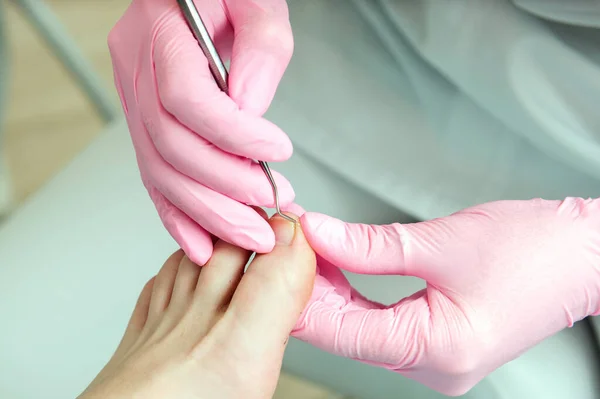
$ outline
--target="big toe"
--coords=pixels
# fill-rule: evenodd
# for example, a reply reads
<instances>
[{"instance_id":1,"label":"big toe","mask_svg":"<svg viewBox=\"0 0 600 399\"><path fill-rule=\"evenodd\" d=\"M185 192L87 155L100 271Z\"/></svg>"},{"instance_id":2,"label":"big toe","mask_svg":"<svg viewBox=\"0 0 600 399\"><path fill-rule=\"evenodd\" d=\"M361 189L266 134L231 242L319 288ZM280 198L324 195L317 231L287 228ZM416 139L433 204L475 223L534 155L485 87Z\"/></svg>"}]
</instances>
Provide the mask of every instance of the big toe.
<instances>
[{"instance_id":1,"label":"big toe","mask_svg":"<svg viewBox=\"0 0 600 399\"><path fill-rule=\"evenodd\" d=\"M277 243L273 251L267 254L257 256L247 270L234 295L226 316L236 320L238 325L243 326L244 332L256 337L260 337L265 346L277 344L277 348L282 348L281 342L285 342L309 299L312 291L316 268L315 253L307 243L299 223L292 223L278 216L274 216L269 222L275 233Z\"/></svg>"}]
</instances>

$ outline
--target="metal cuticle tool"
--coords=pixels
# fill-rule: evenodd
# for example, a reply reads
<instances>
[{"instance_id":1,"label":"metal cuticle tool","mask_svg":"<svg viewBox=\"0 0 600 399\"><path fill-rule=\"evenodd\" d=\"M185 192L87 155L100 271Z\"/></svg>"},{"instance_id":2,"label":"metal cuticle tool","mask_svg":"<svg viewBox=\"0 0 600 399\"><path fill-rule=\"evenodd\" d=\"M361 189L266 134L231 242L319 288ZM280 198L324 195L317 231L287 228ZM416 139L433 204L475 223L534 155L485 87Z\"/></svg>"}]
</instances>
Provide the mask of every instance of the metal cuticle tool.
<instances>
[{"instance_id":1,"label":"metal cuticle tool","mask_svg":"<svg viewBox=\"0 0 600 399\"><path fill-rule=\"evenodd\" d=\"M212 40L197 8L192 0L177 0L180 8L191 30L198 42L208 61L209 67L219 88L224 92L228 94L229 90L228 85L228 72ZM265 161L258 161L272 188L274 199L276 212L279 216L295 224L296 220L289 216L282 213L280 207L278 189L269 166Z\"/></svg>"}]
</instances>

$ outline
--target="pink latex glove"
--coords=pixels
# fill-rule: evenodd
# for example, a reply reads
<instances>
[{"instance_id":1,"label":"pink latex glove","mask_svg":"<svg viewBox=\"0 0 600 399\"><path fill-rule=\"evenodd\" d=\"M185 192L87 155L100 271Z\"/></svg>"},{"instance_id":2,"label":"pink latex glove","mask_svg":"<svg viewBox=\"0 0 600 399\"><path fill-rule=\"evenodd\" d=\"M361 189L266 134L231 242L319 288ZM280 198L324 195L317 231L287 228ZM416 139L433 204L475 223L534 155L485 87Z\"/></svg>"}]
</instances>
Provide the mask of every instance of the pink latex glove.
<instances>
[{"instance_id":1,"label":"pink latex glove","mask_svg":"<svg viewBox=\"0 0 600 399\"><path fill-rule=\"evenodd\" d=\"M226 60L232 53L229 85L231 98L219 90L209 70L207 61L184 19L175 0L134 0L109 35L109 46L113 62L115 82L125 112L143 181L167 230L195 263L204 264L212 253L212 235L246 249L262 253L271 251L275 243L273 231L262 217L247 205L273 207L273 195L268 181L259 165L249 160L280 161L288 159L292 153L291 141L279 128L262 117L273 97L277 86L292 55L293 42L286 0L197 0L196 4L221 55ZM294 192L288 181L279 174L274 172L282 204L293 202Z\"/></svg>"},{"instance_id":2,"label":"pink latex glove","mask_svg":"<svg viewBox=\"0 0 600 399\"><path fill-rule=\"evenodd\" d=\"M597 315L600 309L600 201L569 198L562 202L538 200L493 202L467 209L447 217L415 224L379 226L348 224L316 213L307 213L300 219L305 235L320 257L319 272L312 298L294 332L295 336L330 352L390 369L448 395L462 395L493 370L518 356L539 342L589 315ZM388 307L369 301L352 289L339 269L333 265L352 272L366 274L393 274L419 277L427 282L427 288Z\"/></svg>"}]
</instances>

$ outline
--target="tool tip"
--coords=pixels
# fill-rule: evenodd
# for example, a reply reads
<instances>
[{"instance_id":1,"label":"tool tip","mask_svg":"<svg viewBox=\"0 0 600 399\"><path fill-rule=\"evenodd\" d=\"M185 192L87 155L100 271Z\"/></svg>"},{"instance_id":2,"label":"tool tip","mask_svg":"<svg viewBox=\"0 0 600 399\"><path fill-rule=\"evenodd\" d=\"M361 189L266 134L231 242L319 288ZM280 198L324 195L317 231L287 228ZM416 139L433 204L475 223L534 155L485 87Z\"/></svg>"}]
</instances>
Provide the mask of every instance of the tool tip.
<instances>
[{"instance_id":1,"label":"tool tip","mask_svg":"<svg viewBox=\"0 0 600 399\"><path fill-rule=\"evenodd\" d=\"M297 224L298 222L297 220L285 214L280 211L277 211L276 214L282 218L294 224Z\"/></svg>"}]
</instances>

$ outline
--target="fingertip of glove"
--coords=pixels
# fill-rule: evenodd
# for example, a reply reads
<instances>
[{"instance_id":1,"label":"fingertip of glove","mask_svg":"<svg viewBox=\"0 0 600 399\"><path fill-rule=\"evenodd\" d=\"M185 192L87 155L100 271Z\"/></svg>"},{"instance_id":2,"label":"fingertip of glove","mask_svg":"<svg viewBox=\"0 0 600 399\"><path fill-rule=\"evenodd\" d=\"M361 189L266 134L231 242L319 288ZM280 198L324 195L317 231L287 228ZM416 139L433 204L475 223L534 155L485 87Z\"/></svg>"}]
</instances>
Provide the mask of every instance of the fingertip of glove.
<instances>
[{"instance_id":1,"label":"fingertip of glove","mask_svg":"<svg viewBox=\"0 0 600 399\"><path fill-rule=\"evenodd\" d=\"M276 241L274 233L266 221L265 222L267 229L263 232L262 230L260 233L249 236L247 241L243 247L259 254L264 254L272 252L276 245Z\"/></svg>"},{"instance_id":2,"label":"fingertip of glove","mask_svg":"<svg viewBox=\"0 0 600 399\"><path fill-rule=\"evenodd\" d=\"M213 245L210 234L190 218L181 211L170 204L168 206L169 211L165 212L166 207L163 202L158 202L157 207L160 217L166 229L191 260L198 265L203 265L212 257ZM153 198L158 198L156 192Z\"/></svg>"},{"instance_id":3,"label":"fingertip of glove","mask_svg":"<svg viewBox=\"0 0 600 399\"><path fill-rule=\"evenodd\" d=\"M300 219L301 226L308 242L316 252L321 254L331 252L332 248L340 249L346 246L346 239L347 231L346 224L339 220L320 213L306 212Z\"/></svg>"},{"instance_id":4,"label":"fingertip of glove","mask_svg":"<svg viewBox=\"0 0 600 399\"><path fill-rule=\"evenodd\" d=\"M195 264L201 266L205 265L212 256L213 249L212 244L210 247L194 245L186 240L181 238L177 240L186 256Z\"/></svg>"},{"instance_id":5,"label":"fingertip of glove","mask_svg":"<svg viewBox=\"0 0 600 399\"><path fill-rule=\"evenodd\" d=\"M195 264L201 266L205 265L208 262L212 255L212 250L208 252L201 252L188 249L189 250L184 250L184 251L189 259Z\"/></svg>"},{"instance_id":6,"label":"fingertip of glove","mask_svg":"<svg viewBox=\"0 0 600 399\"><path fill-rule=\"evenodd\" d=\"M263 116L269 107L268 103L270 99L267 95L260 93L255 93L248 91L250 89L247 89L237 95L231 97L234 98L240 109L253 115Z\"/></svg>"},{"instance_id":7,"label":"fingertip of glove","mask_svg":"<svg viewBox=\"0 0 600 399\"><path fill-rule=\"evenodd\" d=\"M237 103L240 108L249 113L261 116L265 113L273 99L278 85L286 65L286 63L282 63L280 59L262 51L248 51L239 52L232 61L230 80L230 96Z\"/></svg>"},{"instance_id":8,"label":"fingertip of glove","mask_svg":"<svg viewBox=\"0 0 600 399\"><path fill-rule=\"evenodd\" d=\"M263 131L259 133L260 137L249 139L244 143L237 146L231 152L241 156L266 162L283 162L288 160L293 155L293 146L287 135L280 130L275 125L267 126L268 134ZM255 131L250 131L251 135L255 134Z\"/></svg>"},{"instance_id":9,"label":"fingertip of glove","mask_svg":"<svg viewBox=\"0 0 600 399\"><path fill-rule=\"evenodd\" d=\"M172 236L184 252L193 263L201 266L205 265L212 256L213 248L212 241L209 234L202 230L193 226L179 225L177 229L168 229Z\"/></svg>"},{"instance_id":10,"label":"fingertip of glove","mask_svg":"<svg viewBox=\"0 0 600 399\"><path fill-rule=\"evenodd\" d=\"M306 212L301 206L293 202L289 202L291 203L282 206L283 210L287 212L291 213L295 215L298 215L298 219L300 222L300 219Z\"/></svg>"},{"instance_id":11,"label":"fingertip of glove","mask_svg":"<svg viewBox=\"0 0 600 399\"><path fill-rule=\"evenodd\" d=\"M323 214L311 212L305 212L300 219L301 224L306 235L314 236L324 233L328 233L330 229L329 225L332 220L335 221L335 219L333 219Z\"/></svg>"},{"instance_id":12,"label":"fingertip of glove","mask_svg":"<svg viewBox=\"0 0 600 399\"><path fill-rule=\"evenodd\" d=\"M274 143L270 152L270 162L283 162L289 160L293 154L293 145L290 139L285 133L281 132L281 137Z\"/></svg>"}]
</instances>

